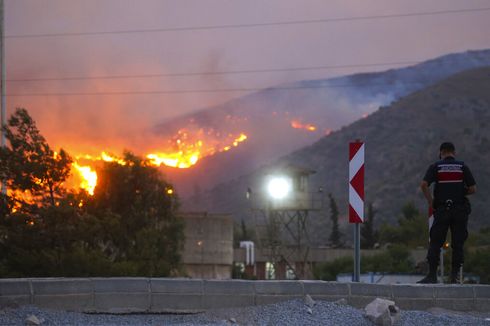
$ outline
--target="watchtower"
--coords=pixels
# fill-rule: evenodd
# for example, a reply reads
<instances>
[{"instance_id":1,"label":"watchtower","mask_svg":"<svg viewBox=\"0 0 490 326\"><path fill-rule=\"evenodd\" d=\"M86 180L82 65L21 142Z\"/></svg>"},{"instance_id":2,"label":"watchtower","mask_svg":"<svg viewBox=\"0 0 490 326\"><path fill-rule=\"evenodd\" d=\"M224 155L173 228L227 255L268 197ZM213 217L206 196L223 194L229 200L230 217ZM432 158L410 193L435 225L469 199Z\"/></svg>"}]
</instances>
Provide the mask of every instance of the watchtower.
<instances>
[{"instance_id":1,"label":"watchtower","mask_svg":"<svg viewBox=\"0 0 490 326\"><path fill-rule=\"evenodd\" d=\"M247 193L250 200L254 217L256 235L258 246L267 251L274 268L286 268L287 275L292 275L297 279L306 278L312 270L307 265L310 242L308 236L307 223L310 212L322 209L323 203L321 190L311 191L309 183L309 179L316 171L295 165L286 165L267 169L262 178L262 184L255 193L250 188Z\"/></svg>"}]
</instances>

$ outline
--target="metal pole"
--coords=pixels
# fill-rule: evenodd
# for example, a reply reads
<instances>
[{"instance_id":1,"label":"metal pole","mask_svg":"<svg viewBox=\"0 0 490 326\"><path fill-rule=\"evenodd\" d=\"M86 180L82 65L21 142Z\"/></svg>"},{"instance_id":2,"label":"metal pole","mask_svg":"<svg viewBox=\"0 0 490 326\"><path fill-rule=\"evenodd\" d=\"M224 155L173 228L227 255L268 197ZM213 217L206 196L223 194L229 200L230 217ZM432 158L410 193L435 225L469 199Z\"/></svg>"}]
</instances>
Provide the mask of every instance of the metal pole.
<instances>
[{"instance_id":1,"label":"metal pole","mask_svg":"<svg viewBox=\"0 0 490 326\"><path fill-rule=\"evenodd\" d=\"M4 27L4 1L0 0L0 27L1 31L0 42L1 69L1 124L3 127L6 123L6 102L5 100L6 88L5 82L6 78L5 59L5 55L4 34L5 36ZM1 138L1 147L6 146L6 139L5 134L2 129Z\"/></svg>"},{"instance_id":2,"label":"metal pole","mask_svg":"<svg viewBox=\"0 0 490 326\"><path fill-rule=\"evenodd\" d=\"M444 283L444 245L441 249L440 256L440 271L441 283Z\"/></svg>"},{"instance_id":3,"label":"metal pole","mask_svg":"<svg viewBox=\"0 0 490 326\"><path fill-rule=\"evenodd\" d=\"M354 256L354 272L353 281L356 282L360 282L360 223L355 223L354 226Z\"/></svg>"},{"instance_id":4,"label":"metal pole","mask_svg":"<svg viewBox=\"0 0 490 326\"><path fill-rule=\"evenodd\" d=\"M6 84L5 49L4 38L5 34L4 27L4 1L0 0L0 28L1 32L0 37L0 57L1 65L1 90L0 94L1 100L0 99L1 111L1 127L6 126ZM1 145L2 147L6 146L6 137L2 127L1 134ZM5 181L1 179L1 190L4 195L7 191Z\"/></svg>"}]
</instances>

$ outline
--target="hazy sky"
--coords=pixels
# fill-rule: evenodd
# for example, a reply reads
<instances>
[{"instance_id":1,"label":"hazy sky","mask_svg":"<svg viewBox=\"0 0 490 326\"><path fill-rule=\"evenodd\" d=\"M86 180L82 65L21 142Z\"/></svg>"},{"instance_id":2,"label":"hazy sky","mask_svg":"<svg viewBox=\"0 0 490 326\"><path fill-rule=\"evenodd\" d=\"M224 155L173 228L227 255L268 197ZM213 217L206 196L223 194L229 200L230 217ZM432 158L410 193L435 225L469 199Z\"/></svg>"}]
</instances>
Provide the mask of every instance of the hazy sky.
<instances>
[{"instance_id":1,"label":"hazy sky","mask_svg":"<svg viewBox=\"0 0 490 326\"><path fill-rule=\"evenodd\" d=\"M426 12L473 8L490 8L489 0L409 0L405 1L383 0L338 0L193 0L5 0L7 68L7 79L121 75L202 72L379 63L426 60L443 54L490 47L490 11L409 17L305 24L142 33L120 33L93 35L19 38L14 35L78 32L98 32L274 22ZM127 147L146 128L167 118L222 102L246 92L222 93L150 94L141 95L8 97L8 108L10 112L16 107L25 107L31 111L43 132L58 145L71 147L82 146L81 134L88 139L84 147L114 139ZM122 92L246 88L258 88L301 79L321 78L353 72L376 70L372 67L365 68L224 75L121 79L106 79L30 82L8 82L9 94L38 93Z\"/></svg>"}]
</instances>

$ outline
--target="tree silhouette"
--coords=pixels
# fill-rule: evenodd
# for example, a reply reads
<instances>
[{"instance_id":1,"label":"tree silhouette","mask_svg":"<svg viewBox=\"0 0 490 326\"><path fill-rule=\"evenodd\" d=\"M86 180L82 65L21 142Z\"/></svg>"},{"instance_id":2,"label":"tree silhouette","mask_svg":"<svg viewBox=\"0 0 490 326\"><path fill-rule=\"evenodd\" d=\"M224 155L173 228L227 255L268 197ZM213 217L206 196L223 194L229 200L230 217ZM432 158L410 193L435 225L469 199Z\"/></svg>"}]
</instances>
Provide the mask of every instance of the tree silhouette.
<instances>
[{"instance_id":1,"label":"tree silhouette","mask_svg":"<svg viewBox=\"0 0 490 326\"><path fill-rule=\"evenodd\" d=\"M332 228L331 233L329 238L331 246L336 248L341 247L343 246L343 242L342 239L343 235L341 232L340 233L338 220L339 216L339 211L335 199L331 193L329 193L328 198L329 196L330 210L330 218L332 222Z\"/></svg>"},{"instance_id":2,"label":"tree silhouette","mask_svg":"<svg viewBox=\"0 0 490 326\"><path fill-rule=\"evenodd\" d=\"M174 187L166 181L159 170L146 161L128 152L124 156L125 166L114 162L106 162L97 170L98 176L98 183L94 190L94 195L87 201L87 209L89 213L96 216L110 212L114 217L114 227L103 241L113 257L115 261L128 260L137 262L139 269L136 274L152 276L159 275L167 275L178 266L180 259L180 254L183 244L183 221L177 216L178 200L176 193L168 191Z\"/></svg>"},{"instance_id":3,"label":"tree silhouette","mask_svg":"<svg viewBox=\"0 0 490 326\"><path fill-rule=\"evenodd\" d=\"M55 205L56 199L62 197L64 190L62 186L70 174L72 159L62 148L57 152L53 151L38 130L34 121L25 109L18 108L10 118L7 125L3 127L8 143L6 147L0 148L0 177L7 185L10 200L18 209L31 210L40 205L45 204Z\"/></svg>"},{"instance_id":4,"label":"tree silhouette","mask_svg":"<svg viewBox=\"0 0 490 326\"><path fill-rule=\"evenodd\" d=\"M368 206L366 219L364 221L361 228L361 248L366 249L372 249L378 241L379 236L378 232L374 229L374 219L376 212L374 208L372 203L369 203Z\"/></svg>"}]
</instances>

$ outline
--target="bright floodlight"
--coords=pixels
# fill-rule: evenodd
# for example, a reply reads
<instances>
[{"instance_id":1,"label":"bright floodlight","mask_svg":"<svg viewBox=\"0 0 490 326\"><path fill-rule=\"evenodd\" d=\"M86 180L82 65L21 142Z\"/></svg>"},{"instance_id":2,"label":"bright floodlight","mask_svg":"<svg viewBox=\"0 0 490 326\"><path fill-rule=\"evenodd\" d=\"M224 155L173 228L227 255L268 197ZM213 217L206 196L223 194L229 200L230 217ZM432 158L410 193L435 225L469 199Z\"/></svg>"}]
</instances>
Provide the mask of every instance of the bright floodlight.
<instances>
[{"instance_id":1,"label":"bright floodlight","mask_svg":"<svg viewBox=\"0 0 490 326\"><path fill-rule=\"evenodd\" d=\"M291 185L291 181L289 178L283 177L274 177L269 180L268 186L267 184L267 189L270 196L275 199L284 199L290 192L292 187Z\"/></svg>"}]
</instances>

